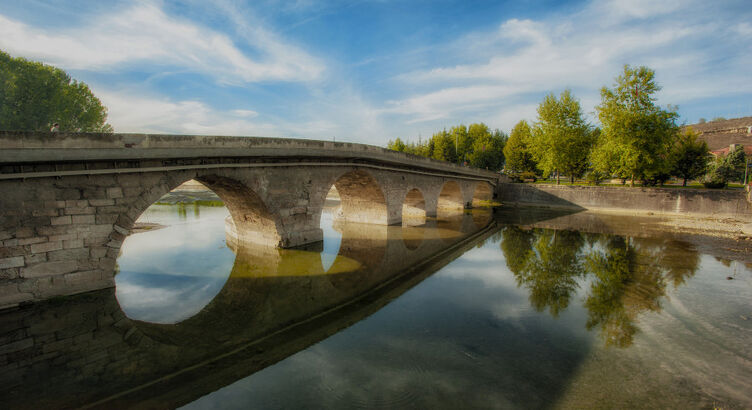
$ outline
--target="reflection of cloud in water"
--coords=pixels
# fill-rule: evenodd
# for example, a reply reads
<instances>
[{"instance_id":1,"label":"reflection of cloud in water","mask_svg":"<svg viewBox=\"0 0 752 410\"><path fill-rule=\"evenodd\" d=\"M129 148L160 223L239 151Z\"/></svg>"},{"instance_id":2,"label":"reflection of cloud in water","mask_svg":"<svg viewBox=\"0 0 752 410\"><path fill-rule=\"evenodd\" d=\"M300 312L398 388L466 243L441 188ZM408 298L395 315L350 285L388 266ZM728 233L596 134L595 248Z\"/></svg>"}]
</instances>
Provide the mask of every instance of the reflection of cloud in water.
<instances>
[{"instance_id":1,"label":"reflection of cloud in water","mask_svg":"<svg viewBox=\"0 0 752 410\"><path fill-rule=\"evenodd\" d=\"M324 240L323 247L323 252L321 252L321 261L324 271L328 271L337 257L341 243L342 237L342 233L334 229L334 215L337 208L324 208L321 215L321 221L320 226L323 231Z\"/></svg>"},{"instance_id":2,"label":"reflection of cloud in water","mask_svg":"<svg viewBox=\"0 0 752 410\"><path fill-rule=\"evenodd\" d=\"M117 299L126 315L130 318L155 323L176 323L195 315L217 295L224 285L227 279L221 278L212 279L208 278L182 277L171 275L147 275L126 273L127 277L118 281L117 290ZM142 285L138 282L146 282Z\"/></svg>"},{"instance_id":3,"label":"reflection of cloud in water","mask_svg":"<svg viewBox=\"0 0 752 410\"><path fill-rule=\"evenodd\" d=\"M529 291L517 285L517 281L507 266L503 253L499 251L498 242L488 241L481 248L477 248L467 252L456 261L446 266L437 276L453 280L458 283L473 282L478 283L478 290L467 296L462 303L491 311L496 318L501 320L526 318L539 315L529 303ZM579 300L584 298L587 287L585 281L578 290L572 300ZM581 306L569 306L576 312L570 312L568 316L575 317L585 312ZM578 323L573 325L579 328L582 324Z\"/></svg>"},{"instance_id":4,"label":"reflection of cloud in water","mask_svg":"<svg viewBox=\"0 0 752 410\"><path fill-rule=\"evenodd\" d=\"M225 246L224 218L228 215L226 208L200 207L200 214L188 213L187 222L178 222L176 207L164 206L153 206L142 215L141 220L168 225L165 229L144 232L128 236L121 247L121 254L117 261L119 272L115 277L117 298L126 315L133 319L159 323L174 323L185 319L195 314L211 301L222 288L231 272L235 257L231 250Z\"/></svg>"},{"instance_id":5,"label":"reflection of cloud in water","mask_svg":"<svg viewBox=\"0 0 752 410\"><path fill-rule=\"evenodd\" d=\"M296 408L305 407L328 408L439 408L540 407L554 399L589 347L591 338L583 327L584 311L573 309L556 319L531 311L529 315L515 315L508 313L528 309L527 293L518 289L511 274L502 264L497 242L471 250L369 317L317 344L257 373L191 403L186 408L213 408L220 404L224 408ZM545 360L541 360L541 351L546 352Z\"/></svg>"}]
</instances>

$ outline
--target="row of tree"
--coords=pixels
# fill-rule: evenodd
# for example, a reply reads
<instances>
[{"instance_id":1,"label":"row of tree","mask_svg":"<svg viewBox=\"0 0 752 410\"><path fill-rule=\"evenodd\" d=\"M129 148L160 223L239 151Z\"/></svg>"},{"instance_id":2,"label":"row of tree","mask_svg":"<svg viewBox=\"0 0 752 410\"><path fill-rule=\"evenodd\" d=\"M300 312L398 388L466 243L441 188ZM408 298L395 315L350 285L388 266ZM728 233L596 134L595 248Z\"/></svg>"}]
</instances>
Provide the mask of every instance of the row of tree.
<instances>
[{"instance_id":1,"label":"row of tree","mask_svg":"<svg viewBox=\"0 0 752 410\"><path fill-rule=\"evenodd\" d=\"M419 139L418 143L405 143L399 138L389 141L387 148L393 150L435 159L497 171L502 169L504 165L504 157L503 150L507 140L507 135L498 129L492 131L485 123L474 123L469 126L459 125L452 127L449 131L445 129L435 134L430 138L424 141Z\"/></svg>"},{"instance_id":2,"label":"row of tree","mask_svg":"<svg viewBox=\"0 0 752 410\"><path fill-rule=\"evenodd\" d=\"M656 84L654 71L646 67L631 68L628 64L617 78L613 88L603 87L601 91L601 103L595 108L602 128L593 127L585 121L579 103L567 89L557 98L552 94L548 95L538 107L538 119L532 126L523 120L514 127L505 150L506 168L513 172L538 174L547 177L552 173L558 175L563 173L573 181L587 173L592 182L616 176L624 180L630 179L633 186L636 179L647 185L661 184L673 176L683 180L684 186L690 180L702 177L707 187L723 187L730 181L743 179L746 165L743 147L739 146L727 156L713 159L706 145L690 127L680 128L676 123L678 115L674 107L662 108L656 105L654 95L661 88Z\"/></svg>"},{"instance_id":3,"label":"row of tree","mask_svg":"<svg viewBox=\"0 0 752 410\"><path fill-rule=\"evenodd\" d=\"M690 127L681 128L676 123L678 116L675 107L662 108L655 103L655 93L661 89L655 82L655 71L643 66L635 68L626 65L613 86L601 88L601 103L595 108L601 127L595 127L586 121L580 104L569 89L556 96L552 93L546 96L538 107L536 121L531 124L524 120L516 124L508 137L498 130L491 132L485 124L472 124L469 128L462 125L434 134L427 142L405 143L398 138L388 143L388 149L495 170L504 168L514 177L556 176L558 184L562 175L566 175L571 182L586 175L594 183L615 176L625 181L630 180L632 186L637 179L645 185L661 184L673 176L683 180L685 186L689 180L703 177L707 186L718 187L743 178L746 163L742 146L727 156L713 160L706 145Z\"/></svg>"},{"instance_id":4,"label":"row of tree","mask_svg":"<svg viewBox=\"0 0 752 410\"><path fill-rule=\"evenodd\" d=\"M15 130L34 131L49 130L53 124L57 123L60 130L80 132L113 132L112 126L106 123L107 110L85 83L74 80L64 71L54 67L22 58L14 58L0 50L0 130Z\"/></svg>"}]
</instances>

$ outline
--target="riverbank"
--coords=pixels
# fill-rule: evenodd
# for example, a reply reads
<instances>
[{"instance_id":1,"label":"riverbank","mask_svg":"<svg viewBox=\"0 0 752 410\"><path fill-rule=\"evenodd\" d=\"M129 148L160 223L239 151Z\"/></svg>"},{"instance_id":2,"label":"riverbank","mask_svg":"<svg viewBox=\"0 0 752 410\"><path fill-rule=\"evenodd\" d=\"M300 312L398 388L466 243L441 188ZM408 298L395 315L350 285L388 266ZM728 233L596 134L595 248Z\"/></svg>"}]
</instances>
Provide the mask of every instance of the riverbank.
<instances>
[{"instance_id":1,"label":"riverbank","mask_svg":"<svg viewBox=\"0 0 752 410\"><path fill-rule=\"evenodd\" d=\"M678 189L674 188L655 188L637 187L633 188L596 186L573 186L513 183L499 183L496 188L497 197L504 204L543 206L576 209L647 213L686 216L698 218L732 219L752 223L752 205L749 201L744 190Z\"/></svg>"},{"instance_id":2,"label":"riverbank","mask_svg":"<svg viewBox=\"0 0 752 410\"><path fill-rule=\"evenodd\" d=\"M495 211L496 217L513 224L531 228L541 228L561 230L573 230L594 233L600 233L642 238L657 238L661 240L679 241L690 245L699 252L711 255L722 260L736 260L752 266L752 236L741 230L746 225L741 221L731 219L699 218L688 216L666 215L632 212L623 212L596 210L583 210L528 206L523 207L505 205Z\"/></svg>"},{"instance_id":3,"label":"riverbank","mask_svg":"<svg viewBox=\"0 0 752 410\"><path fill-rule=\"evenodd\" d=\"M522 207L530 206L593 212L630 216L657 216L662 218L653 222L672 231L745 241L752 239L752 207L744 191L696 189L686 190L671 188L636 188L589 186L572 186L533 184L500 183L497 187L497 197L505 206Z\"/></svg>"}]
</instances>

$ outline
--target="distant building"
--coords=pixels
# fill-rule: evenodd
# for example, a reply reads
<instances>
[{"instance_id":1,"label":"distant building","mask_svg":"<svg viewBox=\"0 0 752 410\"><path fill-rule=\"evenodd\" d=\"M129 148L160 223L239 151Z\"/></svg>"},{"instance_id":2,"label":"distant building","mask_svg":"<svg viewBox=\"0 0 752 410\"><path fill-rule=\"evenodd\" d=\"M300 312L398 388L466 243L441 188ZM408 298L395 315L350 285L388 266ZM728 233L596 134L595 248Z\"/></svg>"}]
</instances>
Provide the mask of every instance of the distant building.
<instances>
[{"instance_id":1,"label":"distant building","mask_svg":"<svg viewBox=\"0 0 752 410\"><path fill-rule=\"evenodd\" d=\"M710 153L715 156L725 156L734 149L741 144L732 144L728 146L720 149L715 150L711 150ZM752 156L752 145L744 145L744 152L747 157Z\"/></svg>"}]
</instances>

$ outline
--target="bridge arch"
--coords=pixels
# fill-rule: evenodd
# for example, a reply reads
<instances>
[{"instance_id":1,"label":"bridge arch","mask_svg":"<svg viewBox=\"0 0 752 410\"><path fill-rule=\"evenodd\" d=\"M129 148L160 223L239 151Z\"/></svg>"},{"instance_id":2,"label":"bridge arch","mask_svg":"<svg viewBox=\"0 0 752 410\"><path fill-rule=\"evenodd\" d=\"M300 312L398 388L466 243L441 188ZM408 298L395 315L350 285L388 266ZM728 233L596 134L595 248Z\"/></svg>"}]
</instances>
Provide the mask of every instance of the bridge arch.
<instances>
[{"instance_id":1,"label":"bridge arch","mask_svg":"<svg viewBox=\"0 0 752 410\"><path fill-rule=\"evenodd\" d=\"M455 181L445 181L439 194L438 205L438 209L442 211L453 211L462 210L464 207L463 193L459 183Z\"/></svg>"},{"instance_id":2,"label":"bridge arch","mask_svg":"<svg viewBox=\"0 0 752 410\"><path fill-rule=\"evenodd\" d=\"M233 236L240 242L246 242L270 246L282 246L277 217L270 212L262 199L255 191L239 180L217 175L208 175L195 178L217 194L223 201L231 216L234 227Z\"/></svg>"},{"instance_id":3,"label":"bridge arch","mask_svg":"<svg viewBox=\"0 0 752 410\"><path fill-rule=\"evenodd\" d=\"M477 207L486 204L493 199L493 188L488 182L480 181L475 184L472 201L472 206Z\"/></svg>"},{"instance_id":4,"label":"bridge arch","mask_svg":"<svg viewBox=\"0 0 752 410\"><path fill-rule=\"evenodd\" d=\"M190 173L174 173L166 175L164 179L156 183L142 194L137 200L133 201L127 210L118 220L117 225L121 226L125 232L121 232L116 228L110 238L120 243L124 239L124 235L132 229L138 217L163 196L189 180L193 179L205 185L220 197L231 215L232 223L230 228L233 232L236 240L270 246L281 246L277 218L269 211L264 202L258 194L240 179L216 174L197 175Z\"/></svg>"},{"instance_id":5,"label":"bridge arch","mask_svg":"<svg viewBox=\"0 0 752 410\"><path fill-rule=\"evenodd\" d=\"M378 181L367 171L360 169L355 169L341 174L333 184L339 194L340 200L340 208L337 217L338 219L353 222L388 225L388 218L386 197Z\"/></svg>"}]
</instances>

